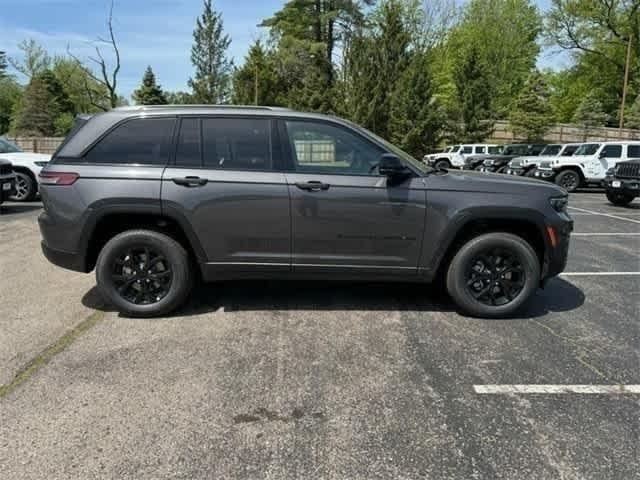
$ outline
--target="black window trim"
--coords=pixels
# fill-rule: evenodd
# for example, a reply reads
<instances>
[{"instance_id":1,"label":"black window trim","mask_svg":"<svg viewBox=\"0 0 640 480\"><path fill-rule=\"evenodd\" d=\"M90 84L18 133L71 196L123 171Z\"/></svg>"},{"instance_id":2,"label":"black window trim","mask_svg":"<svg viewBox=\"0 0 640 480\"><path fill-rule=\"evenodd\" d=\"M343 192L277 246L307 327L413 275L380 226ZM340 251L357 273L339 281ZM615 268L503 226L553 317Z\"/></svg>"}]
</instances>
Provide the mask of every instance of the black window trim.
<instances>
[{"instance_id":1,"label":"black window trim","mask_svg":"<svg viewBox=\"0 0 640 480\"><path fill-rule=\"evenodd\" d=\"M297 117L291 116L277 116L279 140L283 150L283 156L288 173L304 175L337 175L347 177L349 176L381 178L381 175L349 173L339 173L329 172L325 173L311 172L301 172L296 170L296 163L293 156L292 147L286 125L286 121L297 122L303 122L317 124L325 124L345 131L373 145L381 150L381 154L387 154L392 153L385 146L374 139L367 136L361 132L339 122L328 120L330 119ZM422 177L421 172L416 171L411 164L403 162L413 173L415 177Z\"/></svg>"},{"instance_id":2,"label":"black window trim","mask_svg":"<svg viewBox=\"0 0 640 480\"><path fill-rule=\"evenodd\" d=\"M240 115L218 114L207 114L199 113L197 114L180 114L177 116L179 120L178 124L180 128L176 128L176 133L173 150L174 156L168 167L176 169L189 170L203 170L215 172L246 172L269 173L284 173L283 164L282 160L274 153L278 150L282 150L275 146L274 141L278 140L276 135L274 135L276 117L268 115ZM269 152L271 159L271 164L272 168L268 169L219 169L208 166L204 166L204 147L203 124L203 119L256 119L267 120L268 126ZM182 119L193 118L199 119L200 145L200 166L195 166L177 165L176 159L180 130L182 123Z\"/></svg>"}]
</instances>

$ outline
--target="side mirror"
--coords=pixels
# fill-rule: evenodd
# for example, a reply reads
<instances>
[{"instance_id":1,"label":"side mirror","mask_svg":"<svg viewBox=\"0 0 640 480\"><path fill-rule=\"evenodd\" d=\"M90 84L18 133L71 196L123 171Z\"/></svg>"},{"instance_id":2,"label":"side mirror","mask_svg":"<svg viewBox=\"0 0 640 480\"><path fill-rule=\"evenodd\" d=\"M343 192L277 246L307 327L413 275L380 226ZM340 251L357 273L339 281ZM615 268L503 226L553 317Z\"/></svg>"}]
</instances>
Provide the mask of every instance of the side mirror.
<instances>
[{"instance_id":1,"label":"side mirror","mask_svg":"<svg viewBox=\"0 0 640 480\"><path fill-rule=\"evenodd\" d=\"M598 156L599 159L602 159L606 157L605 152L603 151L601 151Z\"/></svg>"},{"instance_id":2,"label":"side mirror","mask_svg":"<svg viewBox=\"0 0 640 480\"><path fill-rule=\"evenodd\" d=\"M378 165L378 170L380 174L389 177L394 177L407 176L409 173L409 169L403 165L400 159L396 155L392 154L383 154L380 161Z\"/></svg>"}]
</instances>

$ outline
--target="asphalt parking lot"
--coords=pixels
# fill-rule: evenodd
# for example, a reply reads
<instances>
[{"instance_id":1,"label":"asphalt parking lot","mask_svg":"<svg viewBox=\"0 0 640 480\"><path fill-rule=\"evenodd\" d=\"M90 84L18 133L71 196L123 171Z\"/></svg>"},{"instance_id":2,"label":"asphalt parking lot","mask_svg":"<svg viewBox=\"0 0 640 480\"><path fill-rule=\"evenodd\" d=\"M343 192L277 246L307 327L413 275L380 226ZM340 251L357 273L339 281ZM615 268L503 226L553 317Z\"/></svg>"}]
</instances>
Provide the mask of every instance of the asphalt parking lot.
<instances>
[{"instance_id":1,"label":"asphalt parking lot","mask_svg":"<svg viewBox=\"0 0 640 480\"><path fill-rule=\"evenodd\" d=\"M40 253L37 223L40 204L4 204L0 219L0 478L153 478L500 479L640 479L640 393L589 393L587 386L568 393L567 386L640 385L640 200L623 209L608 204L602 192L572 194L570 202L575 228L566 275L551 281L517 319L485 320L460 316L442 294L418 285L245 282L199 287L188 307L167 318L144 320L123 318L105 306L94 288L94 277L61 270L49 264Z\"/></svg>"}]
</instances>

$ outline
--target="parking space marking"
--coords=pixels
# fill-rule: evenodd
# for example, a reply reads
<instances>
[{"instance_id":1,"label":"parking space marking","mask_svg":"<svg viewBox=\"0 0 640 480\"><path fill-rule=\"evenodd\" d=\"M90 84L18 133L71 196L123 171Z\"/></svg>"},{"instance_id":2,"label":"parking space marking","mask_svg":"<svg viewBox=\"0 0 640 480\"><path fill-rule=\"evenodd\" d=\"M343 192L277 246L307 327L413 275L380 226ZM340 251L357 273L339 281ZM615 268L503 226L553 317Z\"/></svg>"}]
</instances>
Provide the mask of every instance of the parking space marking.
<instances>
[{"instance_id":1,"label":"parking space marking","mask_svg":"<svg viewBox=\"0 0 640 480\"><path fill-rule=\"evenodd\" d=\"M640 272L564 272L559 275L564 276L636 276L640 275Z\"/></svg>"},{"instance_id":2,"label":"parking space marking","mask_svg":"<svg viewBox=\"0 0 640 480\"><path fill-rule=\"evenodd\" d=\"M594 215L603 216L616 219L634 223L640 224L640 220L633 219L629 218L626 218L618 216L605 213L599 212L583 209L576 207L571 206L567 208L579 211L589 213Z\"/></svg>"},{"instance_id":3,"label":"parking space marking","mask_svg":"<svg viewBox=\"0 0 640 480\"><path fill-rule=\"evenodd\" d=\"M573 232L570 237L578 237L601 236L640 236L640 232L636 232L632 233L628 232L614 232L600 233L596 233L578 232L580 233Z\"/></svg>"},{"instance_id":4,"label":"parking space marking","mask_svg":"<svg viewBox=\"0 0 640 480\"><path fill-rule=\"evenodd\" d=\"M563 385L555 384L547 385L541 384L519 385L505 385L474 385L475 393L480 394L565 394L569 393L586 394L640 394L640 385Z\"/></svg>"}]
</instances>

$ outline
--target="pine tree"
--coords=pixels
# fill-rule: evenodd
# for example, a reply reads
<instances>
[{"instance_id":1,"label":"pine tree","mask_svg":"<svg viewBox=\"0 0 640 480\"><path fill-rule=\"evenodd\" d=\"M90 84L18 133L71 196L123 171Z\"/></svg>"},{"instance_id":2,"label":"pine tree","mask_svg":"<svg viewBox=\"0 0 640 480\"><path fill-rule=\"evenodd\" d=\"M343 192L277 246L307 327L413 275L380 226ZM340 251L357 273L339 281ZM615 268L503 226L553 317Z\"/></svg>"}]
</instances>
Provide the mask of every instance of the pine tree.
<instances>
[{"instance_id":1,"label":"pine tree","mask_svg":"<svg viewBox=\"0 0 640 480\"><path fill-rule=\"evenodd\" d=\"M640 129L640 94L639 94L629 109L626 115L625 120L625 127L633 129Z\"/></svg>"},{"instance_id":2,"label":"pine tree","mask_svg":"<svg viewBox=\"0 0 640 480\"><path fill-rule=\"evenodd\" d=\"M585 142L594 127L604 127L609 117L607 113L606 113L597 93L593 92L586 96L578 106L573 116L573 122L579 125L583 130L583 138Z\"/></svg>"},{"instance_id":3,"label":"pine tree","mask_svg":"<svg viewBox=\"0 0 640 480\"><path fill-rule=\"evenodd\" d=\"M223 33L223 22L221 14L213 10L211 0L204 0L204 12L197 20L195 29L193 33L194 41L191 52L191 60L196 70L194 78L190 78L188 83L193 92L193 99L195 103L210 104L223 104L229 102L231 76L234 64L227 58L227 51L231 42L229 36Z\"/></svg>"},{"instance_id":4,"label":"pine tree","mask_svg":"<svg viewBox=\"0 0 640 480\"><path fill-rule=\"evenodd\" d=\"M167 100L163 91L160 85L156 83L156 78L150 65L148 66L143 76L142 83L138 89L134 91L132 96L135 102L140 105L163 105L167 104Z\"/></svg>"},{"instance_id":5,"label":"pine tree","mask_svg":"<svg viewBox=\"0 0 640 480\"><path fill-rule=\"evenodd\" d=\"M417 158L421 158L426 153L435 149L443 129L444 117L438 106L435 96L435 88L429 68L429 60L426 54L419 52L414 54L411 62L404 72L396 85L391 99L390 140Z\"/></svg>"},{"instance_id":6,"label":"pine tree","mask_svg":"<svg viewBox=\"0 0 640 480\"><path fill-rule=\"evenodd\" d=\"M53 96L49 90L47 84L41 75L35 75L30 81L25 90L22 100L15 117L15 124L14 128L16 132L23 135L44 136L52 136L55 132L55 113L51 107L54 102Z\"/></svg>"},{"instance_id":7,"label":"pine tree","mask_svg":"<svg viewBox=\"0 0 640 480\"><path fill-rule=\"evenodd\" d=\"M460 141L472 143L484 141L493 129L493 123L491 119L491 92L489 79L487 78L486 71L480 61L477 46L472 45L466 53L459 66L454 73L454 77L460 105L462 126L459 135Z\"/></svg>"},{"instance_id":8,"label":"pine tree","mask_svg":"<svg viewBox=\"0 0 640 480\"><path fill-rule=\"evenodd\" d=\"M239 105L277 105L278 85L277 74L271 52L266 51L261 42L258 39L250 48L248 54L242 67L236 70L233 79L233 103Z\"/></svg>"},{"instance_id":9,"label":"pine tree","mask_svg":"<svg viewBox=\"0 0 640 480\"><path fill-rule=\"evenodd\" d=\"M549 95L548 87L542 75L536 70L528 78L522 90L516 99L509 115L509 122L514 133L529 142L542 140L553 119L549 102Z\"/></svg>"}]
</instances>

